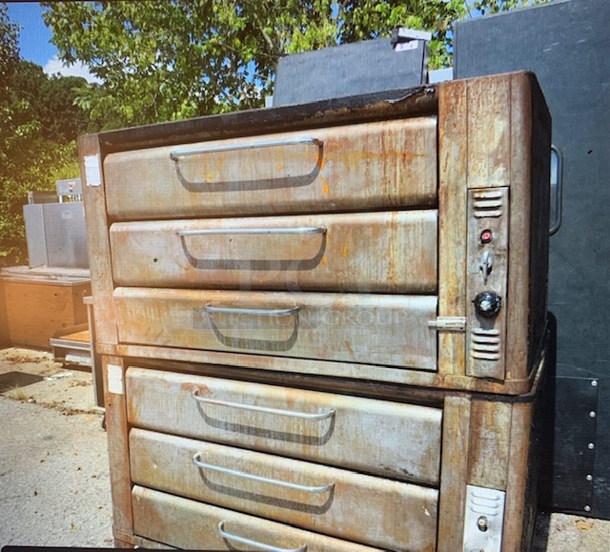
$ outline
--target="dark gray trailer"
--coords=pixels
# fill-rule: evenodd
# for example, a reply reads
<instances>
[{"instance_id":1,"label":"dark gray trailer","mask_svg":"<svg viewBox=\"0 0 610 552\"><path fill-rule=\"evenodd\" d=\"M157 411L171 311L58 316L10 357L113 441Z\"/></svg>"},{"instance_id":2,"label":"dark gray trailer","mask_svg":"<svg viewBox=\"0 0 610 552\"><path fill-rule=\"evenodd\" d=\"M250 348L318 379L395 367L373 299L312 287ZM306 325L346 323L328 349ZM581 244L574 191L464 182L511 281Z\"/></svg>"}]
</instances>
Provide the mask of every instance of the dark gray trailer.
<instances>
[{"instance_id":1,"label":"dark gray trailer","mask_svg":"<svg viewBox=\"0 0 610 552\"><path fill-rule=\"evenodd\" d=\"M457 79L520 70L530 70L536 73L553 118L553 143L560 150L563 160L563 212L561 228L550 239L549 308L557 321L556 368L548 383L554 399L547 421L545 464L540 472L544 481L542 503L553 509L610 519L610 180L609 175L610 141L610 3L606 0L568 0L493 16L463 21L456 26L454 72Z\"/></svg>"}]
</instances>

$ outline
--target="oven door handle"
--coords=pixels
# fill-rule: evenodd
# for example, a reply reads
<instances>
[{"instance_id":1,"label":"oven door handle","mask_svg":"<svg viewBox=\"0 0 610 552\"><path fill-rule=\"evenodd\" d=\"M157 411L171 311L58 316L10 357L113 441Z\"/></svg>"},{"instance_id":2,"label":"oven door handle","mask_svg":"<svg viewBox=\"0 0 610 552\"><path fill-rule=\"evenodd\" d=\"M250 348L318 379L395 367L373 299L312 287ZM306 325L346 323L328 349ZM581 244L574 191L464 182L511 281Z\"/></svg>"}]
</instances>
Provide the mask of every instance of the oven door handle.
<instances>
[{"instance_id":1,"label":"oven door handle","mask_svg":"<svg viewBox=\"0 0 610 552\"><path fill-rule=\"evenodd\" d=\"M197 452L192 458L193 464L199 468L215 471L251 481L255 481L309 493L316 494L329 492L334 489L335 483L331 483L323 486L307 486L281 480L263 477L232 469L207 463L201 461L201 452Z\"/></svg>"},{"instance_id":2,"label":"oven door handle","mask_svg":"<svg viewBox=\"0 0 610 552\"><path fill-rule=\"evenodd\" d=\"M218 523L217 532L220 537L224 539L233 541L260 549L266 552L307 552L307 545L300 546L299 548L292 548L290 549L277 547L263 543L227 532L224 528L225 521L224 520Z\"/></svg>"},{"instance_id":3,"label":"oven door handle","mask_svg":"<svg viewBox=\"0 0 610 552\"><path fill-rule=\"evenodd\" d=\"M195 401L207 404L222 406L258 412L309 420L323 420L332 417L337 411L333 409L326 412L318 413L306 413L288 410L278 409L227 401L205 398L200 395L196 387L192 392L192 396Z\"/></svg>"},{"instance_id":4,"label":"oven door handle","mask_svg":"<svg viewBox=\"0 0 610 552\"><path fill-rule=\"evenodd\" d=\"M306 137L291 138L248 142L237 144L228 144L202 147L193 149L177 149L170 152L169 156L172 161L177 162L186 157L204 154L230 152L244 150L299 145L314 145L321 149L323 146L323 141L316 138Z\"/></svg>"},{"instance_id":5,"label":"oven door handle","mask_svg":"<svg viewBox=\"0 0 610 552\"><path fill-rule=\"evenodd\" d=\"M290 316L291 315L297 313L300 307L298 305L293 307L278 309L248 308L215 306L209 304L204 306L204 312L211 314L219 313L230 314L241 314L257 316L276 317Z\"/></svg>"},{"instance_id":6,"label":"oven door handle","mask_svg":"<svg viewBox=\"0 0 610 552\"><path fill-rule=\"evenodd\" d=\"M222 228L200 229L191 229L177 230L176 233L179 237L206 235L235 235L239 234L243 235L272 234L326 234L327 230L325 227L259 227L257 228Z\"/></svg>"}]
</instances>

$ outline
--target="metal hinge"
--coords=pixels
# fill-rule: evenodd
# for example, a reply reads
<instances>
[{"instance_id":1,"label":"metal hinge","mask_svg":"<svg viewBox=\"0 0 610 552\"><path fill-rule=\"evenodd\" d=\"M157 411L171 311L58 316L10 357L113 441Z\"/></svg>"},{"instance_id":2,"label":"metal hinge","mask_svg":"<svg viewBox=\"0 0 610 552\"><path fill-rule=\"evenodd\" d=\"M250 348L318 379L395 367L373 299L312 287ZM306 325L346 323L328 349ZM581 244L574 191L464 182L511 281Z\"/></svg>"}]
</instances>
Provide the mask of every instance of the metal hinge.
<instances>
[{"instance_id":1,"label":"metal hinge","mask_svg":"<svg viewBox=\"0 0 610 552\"><path fill-rule=\"evenodd\" d=\"M437 330L438 331L465 332L466 328L466 317L437 317L436 320L430 321L428 322L428 326Z\"/></svg>"}]
</instances>

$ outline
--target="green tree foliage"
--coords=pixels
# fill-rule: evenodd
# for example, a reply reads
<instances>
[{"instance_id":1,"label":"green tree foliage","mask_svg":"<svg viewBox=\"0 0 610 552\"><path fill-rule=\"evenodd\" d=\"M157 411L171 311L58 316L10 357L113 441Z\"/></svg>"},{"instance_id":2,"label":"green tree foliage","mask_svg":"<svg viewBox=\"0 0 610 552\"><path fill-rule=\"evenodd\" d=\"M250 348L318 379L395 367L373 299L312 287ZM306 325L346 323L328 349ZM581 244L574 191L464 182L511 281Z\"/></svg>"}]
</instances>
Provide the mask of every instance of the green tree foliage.
<instances>
[{"instance_id":1,"label":"green tree foliage","mask_svg":"<svg viewBox=\"0 0 610 552\"><path fill-rule=\"evenodd\" d=\"M79 90L86 86L87 82L83 77L75 77L47 76L41 67L33 63L21 60L11 82L14 100L17 94L19 99L27 101L32 118L39 122L42 137L60 143L73 141L81 134L87 131L89 117L86 111L74 104Z\"/></svg>"},{"instance_id":2,"label":"green tree foliage","mask_svg":"<svg viewBox=\"0 0 610 552\"><path fill-rule=\"evenodd\" d=\"M20 59L18 47L19 28L8 20L6 4L0 1L0 264L26 262L22 208L29 190L54 190L54 180L78 175L75 139L80 133L263 106L264 97L272 92L275 67L281 55L390 35L397 25L433 32L430 48L432 69L450 64L453 22L471 13L491 13L533 3L529 0L333 0L134 0L130 1L44 2L46 23L52 28L54 40L65 63L83 62L104 84L89 84L82 78L47 77L40 67Z\"/></svg>"},{"instance_id":3,"label":"green tree foliage","mask_svg":"<svg viewBox=\"0 0 610 552\"><path fill-rule=\"evenodd\" d=\"M18 27L9 22L5 5L0 2L0 117L0 265L27 263L23 209L29 191L55 190L55 179L74 177L78 172L75 138L87 128L87 114L74 105L75 94L74 87L82 87L86 80L58 77L47 78L41 67L20 59L18 47Z\"/></svg>"},{"instance_id":4,"label":"green tree foliage","mask_svg":"<svg viewBox=\"0 0 610 552\"><path fill-rule=\"evenodd\" d=\"M3 100L8 89L8 81L12 76L19 58L18 41L18 37L19 31L17 25L10 23L8 16L8 9L5 3L0 3L0 101Z\"/></svg>"},{"instance_id":5,"label":"green tree foliage","mask_svg":"<svg viewBox=\"0 0 610 552\"><path fill-rule=\"evenodd\" d=\"M446 66L450 60L453 23L473 11L496 11L530 3L529 0L478 0L467 7L465 0L146 0L145 1L43 2L45 23L50 26L61 57L67 63L82 62L105 84L83 88L78 103L91 111L93 125L103 129L180 119L195 116L262 106L264 97L272 92L274 70L280 56L349 42L389 36L396 25L431 31L434 38L430 46L432 68Z\"/></svg>"}]
</instances>

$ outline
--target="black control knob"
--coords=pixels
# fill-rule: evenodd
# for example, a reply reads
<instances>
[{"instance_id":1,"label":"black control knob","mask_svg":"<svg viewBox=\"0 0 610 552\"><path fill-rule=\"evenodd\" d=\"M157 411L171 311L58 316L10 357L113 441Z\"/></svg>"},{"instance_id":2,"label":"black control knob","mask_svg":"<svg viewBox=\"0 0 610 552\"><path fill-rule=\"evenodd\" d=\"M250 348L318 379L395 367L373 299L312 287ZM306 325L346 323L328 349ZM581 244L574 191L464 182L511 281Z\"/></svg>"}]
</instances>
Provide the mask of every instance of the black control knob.
<instances>
[{"instance_id":1,"label":"black control knob","mask_svg":"<svg viewBox=\"0 0 610 552\"><path fill-rule=\"evenodd\" d=\"M492 318L498 315L501 309L502 301L500 296L494 292L486 291L478 294L473 301L477 314L486 318Z\"/></svg>"}]
</instances>

